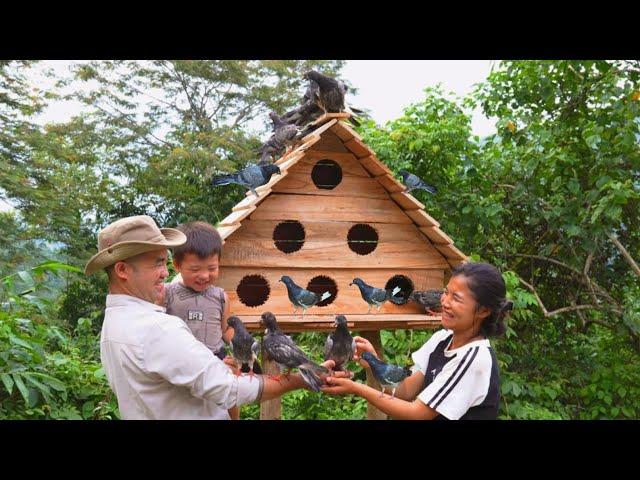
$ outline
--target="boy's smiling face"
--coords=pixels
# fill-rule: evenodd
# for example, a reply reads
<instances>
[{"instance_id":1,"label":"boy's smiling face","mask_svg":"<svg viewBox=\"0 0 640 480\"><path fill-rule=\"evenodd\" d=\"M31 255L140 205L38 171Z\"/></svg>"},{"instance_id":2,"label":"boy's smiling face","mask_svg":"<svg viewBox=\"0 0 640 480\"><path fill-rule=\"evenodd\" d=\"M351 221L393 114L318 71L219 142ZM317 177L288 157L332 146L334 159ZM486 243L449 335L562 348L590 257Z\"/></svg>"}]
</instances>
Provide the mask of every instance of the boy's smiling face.
<instances>
[{"instance_id":1,"label":"boy's smiling face","mask_svg":"<svg viewBox=\"0 0 640 480\"><path fill-rule=\"evenodd\" d=\"M203 259L199 258L195 253L186 253L179 264L174 260L174 268L181 274L183 284L188 287L196 291L201 292L205 290L208 286L213 284L217 281L219 270L219 255L215 254Z\"/></svg>"}]
</instances>

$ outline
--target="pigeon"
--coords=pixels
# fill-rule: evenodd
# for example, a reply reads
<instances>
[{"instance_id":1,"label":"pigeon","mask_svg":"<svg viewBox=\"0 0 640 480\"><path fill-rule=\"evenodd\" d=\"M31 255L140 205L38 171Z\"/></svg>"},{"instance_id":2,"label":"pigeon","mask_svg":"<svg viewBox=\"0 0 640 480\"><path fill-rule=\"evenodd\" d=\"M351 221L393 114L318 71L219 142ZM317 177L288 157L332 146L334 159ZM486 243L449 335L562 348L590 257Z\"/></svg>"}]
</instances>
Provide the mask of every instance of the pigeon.
<instances>
[{"instance_id":1,"label":"pigeon","mask_svg":"<svg viewBox=\"0 0 640 480\"><path fill-rule=\"evenodd\" d=\"M360 123L356 116L356 113L363 113L362 110L350 107L345 103L345 96L348 90L347 86L344 82L335 79L316 71L310 70L304 74L304 78L310 81L310 86L305 97L308 95L311 99L320 109L322 113L335 113L346 112L351 114L349 121L356 126L360 126Z\"/></svg>"},{"instance_id":2,"label":"pigeon","mask_svg":"<svg viewBox=\"0 0 640 480\"><path fill-rule=\"evenodd\" d=\"M280 174L280 170L278 166L274 165L251 165L238 172L212 178L212 184L214 187L223 185L236 184L246 187L257 197L259 196L255 189L269 182L273 174Z\"/></svg>"},{"instance_id":3,"label":"pigeon","mask_svg":"<svg viewBox=\"0 0 640 480\"><path fill-rule=\"evenodd\" d=\"M298 368L302 377L309 387L316 392L320 392L320 386L324 384L322 376L326 377L331 373L328 369L311 361L307 356L294 342L290 337L286 335L278 328L276 318L274 314L270 312L266 312L261 315L261 324L266 327L265 334L263 341L263 347L268 358L276 363L280 372L284 366L288 371L294 368ZM280 374L273 378L279 381Z\"/></svg>"},{"instance_id":4,"label":"pigeon","mask_svg":"<svg viewBox=\"0 0 640 480\"><path fill-rule=\"evenodd\" d=\"M298 126L303 126L314 121L322 115L322 111L316 103L316 98L319 90L319 86L314 80L309 80L309 84L302 100L302 104L294 109L284 114L281 118L284 122L297 125Z\"/></svg>"},{"instance_id":5,"label":"pigeon","mask_svg":"<svg viewBox=\"0 0 640 480\"><path fill-rule=\"evenodd\" d=\"M377 358L370 352L363 352L361 358L368 363L375 378L380 384L382 388L381 398L384 394L384 388L388 387L392 388L392 394L391 398L394 398L396 388L403 380L412 374L410 367L401 367L385 363Z\"/></svg>"},{"instance_id":6,"label":"pigeon","mask_svg":"<svg viewBox=\"0 0 640 480\"><path fill-rule=\"evenodd\" d=\"M234 328L234 336L231 342L231 352L233 357L241 367L248 364L249 374L252 377L256 373L261 374L262 372L259 364L257 360L260 352L260 345L249 333L240 319L236 316L232 316L227 319L228 326ZM241 371L237 374L240 375Z\"/></svg>"},{"instance_id":7,"label":"pigeon","mask_svg":"<svg viewBox=\"0 0 640 480\"><path fill-rule=\"evenodd\" d=\"M425 182L419 177L405 170L401 170L400 173L403 179L403 183L407 188L406 193L408 193L415 189L420 189L425 190L433 194L437 193L437 188Z\"/></svg>"},{"instance_id":8,"label":"pigeon","mask_svg":"<svg viewBox=\"0 0 640 480\"><path fill-rule=\"evenodd\" d=\"M301 138L301 130L294 124L290 124L284 121L273 112L269 114L273 124L273 134L266 143L262 145L258 152L261 154L259 165L266 165L269 156L274 157L280 154L285 150L289 148Z\"/></svg>"},{"instance_id":9,"label":"pigeon","mask_svg":"<svg viewBox=\"0 0 640 480\"><path fill-rule=\"evenodd\" d=\"M430 310L436 312L441 311L441 305L440 300L443 293L442 290L431 289L424 291L416 291L411 295L411 299L424 306L426 310Z\"/></svg>"},{"instance_id":10,"label":"pigeon","mask_svg":"<svg viewBox=\"0 0 640 480\"><path fill-rule=\"evenodd\" d=\"M401 290L401 288L397 286L390 292L386 290L374 287L367 284L360 278L354 278L352 282L348 286L355 284L359 287L362 298L369 304L369 309L367 313L370 313L372 306L375 305L378 307L378 313L380 310L382 305L391 297L395 297Z\"/></svg>"},{"instance_id":11,"label":"pigeon","mask_svg":"<svg viewBox=\"0 0 640 480\"><path fill-rule=\"evenodd\" d=\"M320 297L315 293L298 286L290 277L285 275L281 277L280 281L285 283L288 293L288 297L295 308L293 314L297 312L298 308L302 308L302 318L304 318L304 312L318 303L325 300L331 296L330 292L324 292Z\"/></svg>"},{"instance_id":12,"label":"pigeon","mask_svg":"<svg viewBox=\"0 0 640 480\"><path fill-rule=\"evenodd\" d=\"M347 325L347 318L343 315L338 315L335 319L335 325L336 329L334 333L329 334L325 342L324 355L324 360L333 360L335 364L334 370L342 370L353 357L353 355L356 350L356 345L355 341L350 334Z\"/></svg>"}]
</instances>

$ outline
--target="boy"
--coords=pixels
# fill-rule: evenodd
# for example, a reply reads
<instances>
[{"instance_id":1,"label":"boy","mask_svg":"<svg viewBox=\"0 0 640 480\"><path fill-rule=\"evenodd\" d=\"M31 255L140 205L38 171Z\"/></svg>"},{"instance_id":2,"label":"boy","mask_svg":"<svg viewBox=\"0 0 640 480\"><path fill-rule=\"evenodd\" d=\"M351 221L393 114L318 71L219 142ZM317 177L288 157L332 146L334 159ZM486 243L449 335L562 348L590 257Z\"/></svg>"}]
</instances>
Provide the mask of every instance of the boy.
<instances>
[{"instance_id":1,"label":"boy","mask_svg":"<svg viewBox=\"0 0 640 480\"><path fill-rule=\"evenodd\" d=\"M227 329L227 319L229 315L229 303L227 295L223 289L214 285L218 278L222 240L216 229L208 223L198 221L181 224L176 228L187 236L187 242L173 249L173 265L179 274L179 279L165 285L163 304L166 308L166 313L177 316L184 321L197 339L203 343L219 358L231 367L234 363L230 358L226 359L225 346L232 340L233 330ZM229 408L229 414L232 419L239 419L239 407Z\"/></svg>"}]
</instances>

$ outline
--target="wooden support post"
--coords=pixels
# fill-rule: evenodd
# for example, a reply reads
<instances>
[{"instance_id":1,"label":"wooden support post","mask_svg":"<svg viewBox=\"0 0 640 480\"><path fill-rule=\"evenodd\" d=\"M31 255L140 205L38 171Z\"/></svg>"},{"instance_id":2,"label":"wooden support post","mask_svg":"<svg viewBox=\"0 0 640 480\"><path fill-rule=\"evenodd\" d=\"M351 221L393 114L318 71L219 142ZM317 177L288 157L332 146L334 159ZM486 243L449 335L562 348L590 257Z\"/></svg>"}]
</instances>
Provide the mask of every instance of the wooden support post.
<instances>
[{"instance_id":1,"label":"wooden support post","mask_svg":"<svg viewBox=\"0 0 640 480\"><path fill-rule=\"evenodd\" d=\"M276 399L261 402L260 407L260 420L277 420L281 419L281 397L274 398ZM269 374L276 375L279 373L278 368L276 363L267 359L264 350L262 352L261 365L264 374Z\"/></svg>"},{"instance_id":2,"label":"wooden support post","mask_svg":"<svg viewBox=\"0 0 640 480\"><path fill-rule=\"evenodd\" d=\"M379 358L383 360L383 350L381 340L380 331L365 331L360 333L362 337L370 341L377 353ZM367 406L367 419L372 420L386 420L388 416L372 405L368 403ZM372 375L368 369L367 372L367 384L380 392L381 387Z\"/></svg>"}]
</instances>

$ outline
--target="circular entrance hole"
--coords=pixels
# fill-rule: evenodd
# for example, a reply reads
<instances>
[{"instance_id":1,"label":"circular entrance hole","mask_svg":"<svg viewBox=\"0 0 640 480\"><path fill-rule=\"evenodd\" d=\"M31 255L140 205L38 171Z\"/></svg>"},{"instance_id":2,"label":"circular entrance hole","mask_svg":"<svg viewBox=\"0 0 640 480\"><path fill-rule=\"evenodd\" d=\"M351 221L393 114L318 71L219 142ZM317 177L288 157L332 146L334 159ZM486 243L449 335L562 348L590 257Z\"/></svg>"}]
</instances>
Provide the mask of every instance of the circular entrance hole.
<instances>
[{"instance_id":1,"label":"circular entrance hole","mask_svg":"<svg viewBox=\"0 0 640 480\"><path fill-rule=\"evenodd\" d=\"M330 190L335 188L342 181L342 169L335 161L327 159L319 160L312 170L311 176L313 181L317 188Z\"/></svg>"},{"instance_id":2,"label":"circular entrance hole","mask_svg":"<svg viewBox=\"0 0 640 480\"><path fill-rule=\"evenodd\" d=\"M351 250L360 255L365 255L369 254L375 250L378 244L378 232L372 227L365 224L356 224L350 228L347 238L349 247Z\"/></svg>"},{"instance_id":3,"label":"circular entrance hole","mask_svg":"<svg viewBox=\"0 0 640 480\"><path fill-rule=\"evenodd\" d=\"M320 297L326 292L330 292L330 296L324 300L317 303L316 306L322 307L331 304L335 299L338 291L336 282L329 277L320 275L315 277L310 280L306 288L306 289L315 293Z\"/></svg>"},{"instance_id":4,"label":"circular entrance hole","mask_svg":"<svg viewBox=\"0 0 640 480\"><path fill-rule=\"evenodd\" d=\"M295 252L301 249L304 243L305 237L305 232L304 228L300 222L292 220L288 220L279 224L274 228L273 235L273 239L276 247L281 251L285 253L290 253Z\"/></svg>"},{"instance_id":5,"label":"circular entrance hole","mask_svg":"<svg viewBox=\"0 0 640 480\"><path fill-rule=\"evenodd\" d=\"M401 290L394 296L390 296L389 301L395 304L400 305L407 303L414 289L414 285L410 278L403 275L396 275L387 281L385 288L387 291L392 292L398 286Z\"/></svg>"},{"instance_id":6,"label":"circular entrance hole","mask_svg":"<svg viewBox=\"0 0 640 480\"><path fill-rule=\"evenodd\" d=\"M268 281L262 275L248 275L241 279L236 290L239 300L245 305L249 307L256 307L265 303L269 297L270 289Z\"/></svg>"}]
</instances>

